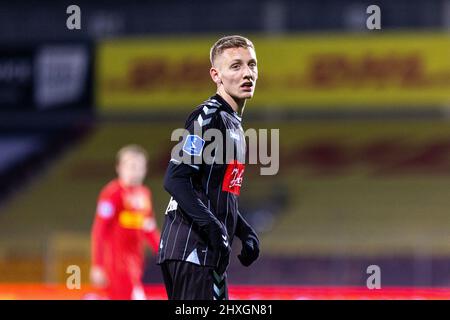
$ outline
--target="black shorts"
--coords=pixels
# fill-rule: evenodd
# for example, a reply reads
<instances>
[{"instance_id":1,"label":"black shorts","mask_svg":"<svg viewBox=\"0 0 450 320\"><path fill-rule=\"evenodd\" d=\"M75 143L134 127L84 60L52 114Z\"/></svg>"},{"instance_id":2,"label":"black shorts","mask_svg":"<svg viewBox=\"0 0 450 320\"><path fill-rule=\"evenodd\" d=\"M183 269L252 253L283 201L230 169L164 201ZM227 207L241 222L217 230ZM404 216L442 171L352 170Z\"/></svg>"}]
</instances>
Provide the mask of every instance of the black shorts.
<instances>
[{"instance_id":1,"label":"black shorts","mask_svg":"<svg viewBox=\"0 0 450 320\"><path fill-rule=\"evenodd\" d=\"M222 277L215 272L212 267L200 266L189 262L174 260L168 260L160 264L168 298L170 300L228 300L228 291L226 274Z\"/></svg>"}]
</instances>

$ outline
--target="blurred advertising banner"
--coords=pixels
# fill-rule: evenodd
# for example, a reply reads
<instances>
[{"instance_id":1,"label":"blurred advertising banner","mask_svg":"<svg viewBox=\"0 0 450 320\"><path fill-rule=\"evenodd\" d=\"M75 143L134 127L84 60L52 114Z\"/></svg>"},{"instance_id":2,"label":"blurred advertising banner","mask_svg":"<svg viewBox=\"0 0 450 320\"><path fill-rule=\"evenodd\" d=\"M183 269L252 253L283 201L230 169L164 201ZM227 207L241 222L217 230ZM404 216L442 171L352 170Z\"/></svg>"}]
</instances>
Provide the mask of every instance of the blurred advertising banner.
<instances>
[{"instance_id":1,"label":"blurred advertising banner","mask_svg":"<svg viewBox=\"0 0 450 320\"><path fill-rule=\"evenodd\" d=\"M261 107L292 108L317 108L327 110L350 108L397 108L441 106L450 104L450 40L447 33L366 33L362 34L312 34L275 37L250 37L255 44L259 67L259 78L255 97L250 104ZM212 37L183 38L148 38L107 40L99 44L97 54L96 103L105 110L125 108L129 109L166 108L190 109L215 91L215 87L209 76L209 49L216 39Z\"/></svg>"},{"instance_id":2,"label":"blurred advertising banner","mask_svg":"<svg viewBox=\"0 0 450 320\"><path fill-rule=\"evenodd\" d=\"M7 49L1 48L0 53L0 109L17 107L28 108L32 103L32 98L33 78L32 74L33 70L33 50L25 48L17 49Z\"/></svg>"},{"instance_id":3,"label":"blurred advertising banner","mask_svg":"<svg viewBox=\"0 0 450 320\"><path fill-rule=\"evenodd\" d=\"M69 45L61 44L53 44L34 47L0 49L0 110L39 110L76 105L87 106L89 102L91 67L91 54L89 46L74 44Z\"/></svg>"},{"instance_id":4,"label":"blurred advertising banner","mask_svg":"<svg viewBox=\"0 0 450 320\"><path fill-rule=\"evenodd\" d=\"M34 101L39 108L46 108L84 101L88 91L87 87L89 72L89 64L90 54L87 47L75 45L67 45L65 46L46 46L41 48L37 53L35 57L35 82Z\"/></svg>"}]
</instances>

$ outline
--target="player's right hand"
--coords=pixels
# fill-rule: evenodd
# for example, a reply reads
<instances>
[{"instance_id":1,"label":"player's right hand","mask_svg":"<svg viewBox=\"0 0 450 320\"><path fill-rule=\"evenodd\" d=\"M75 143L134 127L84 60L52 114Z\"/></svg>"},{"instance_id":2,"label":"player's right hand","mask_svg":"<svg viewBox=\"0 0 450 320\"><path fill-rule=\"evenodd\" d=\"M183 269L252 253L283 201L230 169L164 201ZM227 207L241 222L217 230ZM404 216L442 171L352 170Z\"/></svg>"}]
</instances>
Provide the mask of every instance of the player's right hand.
<instances>
[{"instance_id":1,"label":"player's right hand","mask_svg":"<svg viewBox=\"0 0 450 320\"><path fill-rule=\"evenodd\" d=\"M208 228L209 238L211 245L219 254L220 251L221 256L224 257L229 255L231 251L231 248L227 232L224 226L219 220L214 220L216 221L211 222Z\"/></svg>"},{"instance_id":2,"label":"player's right hand","mask_svg":"<svg viewBox=\"0 0 450 320\"><path fill-rule=\"evenodd\" d=\"M108 283L108 279L106 273L102 267L98 266L92 266L90 272L90 280L93 286L100 288L105 288Z\"/></svg>"}]
</instances>

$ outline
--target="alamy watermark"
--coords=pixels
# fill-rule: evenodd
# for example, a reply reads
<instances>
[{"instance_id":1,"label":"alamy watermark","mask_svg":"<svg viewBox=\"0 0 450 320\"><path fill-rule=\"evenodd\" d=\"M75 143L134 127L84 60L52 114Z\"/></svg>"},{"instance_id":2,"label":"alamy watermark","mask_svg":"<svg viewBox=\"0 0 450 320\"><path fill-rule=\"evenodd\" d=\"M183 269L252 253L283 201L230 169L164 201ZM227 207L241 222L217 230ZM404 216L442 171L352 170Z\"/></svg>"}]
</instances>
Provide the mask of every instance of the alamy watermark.
<instances>
[{"instance_id":1,"label":"alamy watermark","mask_svg":"<svg viewBox=\"0 0 450 320\"><path fill-rule=\"evenodd\" d=\"M69 265L66 270L66 274L70 275L66 278L66 285L67 289L72 290L77 289L77 290L81 289L81 270L79 266L77 265Z\"/></svg>"},{"instance_id":2,"label":"alamy watermark","mask_svg":"<svg viewBox=\"0 0 450 320\"><path fill-rule=\"evenodd\" d=\"M366 272L366 273L370 275L367 279L366 281L366 285L369 290L377 289L381 289L381 268L377 265L371 265L367 267Z\"/></svg>"},{"instance_id":3,"label":"alamy watermark","mask_svg":"<svg viewBox=\"0 0 450 320\"><path fill-rule=\"evenodd\" d=\"M372 30L380 30L381 28L381 10L379 6L377 5L371 5L367 7L366 12L366 13L371 15L366 19L366 25L367 29Z\"/></svg>"},{"instance_id":4,"label":"alamy watermark","mask_svg":"<svg viewBox=\"0 0 450 320\"><path fill-rule=\"evenodd\" d=\"M66 23L66 27L70 30L80 30L81 28L81 10L79 6L77 5L71 5L67 7L66 12L66 13L71 15L67 17Z\"/></svg>"},{"instance_id":5,"label":"alamy watermark","mask_svg":"<svg viewBox=\"0 0 450 320\"><path fill-rule=\"evenodd\" d=\"M244 132L238 129L227 129L224 135L221 130L213 128L208 129L202 132L201 127L196 125L193 132L180 128L173 131L171 137L171 141L179 141L173 148L171 154L171 161L177 163L183 163L194 166L205 164L209 165L230 163L234 161L244 164L261 164L260 175L276 175L279 170L279 154L280 150L279 145L279 129L248 129Z\"/></svg>"}]
</instances>

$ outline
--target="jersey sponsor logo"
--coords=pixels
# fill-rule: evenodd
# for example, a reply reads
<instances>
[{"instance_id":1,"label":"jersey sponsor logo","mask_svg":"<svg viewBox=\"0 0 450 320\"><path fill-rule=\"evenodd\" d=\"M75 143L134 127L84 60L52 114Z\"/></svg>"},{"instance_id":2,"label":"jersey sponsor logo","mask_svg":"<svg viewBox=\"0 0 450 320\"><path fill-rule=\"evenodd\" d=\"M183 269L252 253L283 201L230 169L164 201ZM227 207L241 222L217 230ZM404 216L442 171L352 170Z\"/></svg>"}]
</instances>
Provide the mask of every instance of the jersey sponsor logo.
<instances>
[{"instance_id":1,"label":"jersey sponsor logo","mask_svg":"<svg viewBox=\"0 0 450 320\"><path fill-rule=\"evenodd\" d=\"M237 161L228 164L224 177L222 185L222 191L229 192L238 195L240 194L240 189L242 184L245 165Z\"/></svg>"},{"instance_id":2,"label":"jersey sponsor logo","mask_svg":"<svg viewBox=\"0 0 450 320\"><path fill-rule=\"evenodd\" d=\"M121 211L119 215L119 223L123 228L130 229L143 229L144 225L145 217L143 213L142 212L130 211Z\"/></svg>"},{"instance_id":3,"label":"jersey sponsor logo","mask_svg":"<svg viewBox=\"0 0 450 320\"><path fill-rule=\"evenodd\" d=\"M112 217L114 213L114 206L111 202L107 201L100 201L97 207L97 214L101 217L106 219Z\"/></svg>"},{"instance_id":4,"label":"jersey sponsor logo","mask_svg":"<svg viewBox=\"0 0 450 320\"><path fill-rule=\"evenodd\" d=\"M205 143L205 140L204 140L197 135L188 135L185 142L183 147L183 151L190 155L198 156L201 155L202 150Z\"/></svg>"}]
</instances>

